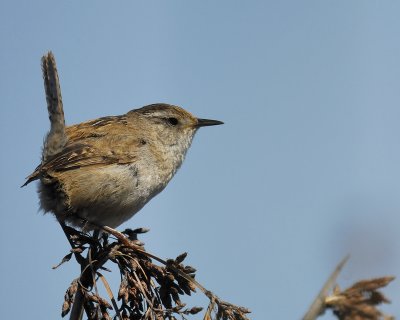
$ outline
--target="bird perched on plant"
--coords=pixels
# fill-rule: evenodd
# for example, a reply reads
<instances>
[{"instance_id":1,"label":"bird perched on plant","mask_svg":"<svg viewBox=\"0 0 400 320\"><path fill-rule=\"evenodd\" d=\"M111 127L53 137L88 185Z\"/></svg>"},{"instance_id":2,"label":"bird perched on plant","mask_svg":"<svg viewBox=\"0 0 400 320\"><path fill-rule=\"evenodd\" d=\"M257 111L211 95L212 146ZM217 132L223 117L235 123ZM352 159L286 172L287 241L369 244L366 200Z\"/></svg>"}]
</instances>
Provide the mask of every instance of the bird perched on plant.
<instances>
[{"instance_id":1,"label":"bird perched on plant","mask_svg":"<svg viewBox=\"0 0 400 320\"><path fill-rule=\"evenodd\" d=\"M180 107L167 104L152 104L129 112L120 116L109 116L66 127L64 132L54 143L60 143L60 137L65 141L59 151L54 153L50 142L46 140L43 150L42 162L28 178L25 185L39 178L39 190L41 207L44 211L53 213L59 221L90 229L99 226L117 227L138 212L147 202L164 189L181 165L196 132L201 127L223 124L219 121L197 118ZM49 108L49 114L53 129L57 127L57 123L64 122L63 113Z\"/></svg>"},{"instance_id":2,"label":"bird perched on plant","mask_svg":"<svg viewBox=\"0 0 400 320\"><path fill-rule=\"evenodd\" d=\"M180 107L162 103L149 105L118 116L109 116L66 127L58 75L54 55L50 52L42 57L42 67L48 112L51 126L44 142L41 163L27 179L24 186L35 180L39 180L39 194L41 207L44 211L53 213L62 224L68 223L88 230L106 226L114 228L126 221L142 208L147 202L164 189L181 165L196 132L200 127L218 125L223 123L217 120L199 119Z\"/></svg>"}]
</instances>

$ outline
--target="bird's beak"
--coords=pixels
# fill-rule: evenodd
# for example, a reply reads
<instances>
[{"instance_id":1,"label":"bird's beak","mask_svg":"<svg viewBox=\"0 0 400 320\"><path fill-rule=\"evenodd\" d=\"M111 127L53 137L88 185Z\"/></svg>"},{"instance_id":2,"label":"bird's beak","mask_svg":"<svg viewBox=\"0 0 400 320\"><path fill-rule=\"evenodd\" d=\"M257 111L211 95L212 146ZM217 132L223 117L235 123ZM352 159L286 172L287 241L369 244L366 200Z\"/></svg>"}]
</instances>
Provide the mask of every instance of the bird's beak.
<instances>
[{"instance_id":1,"label":"bird's beak","mask_svg":"<svg viewBox=\"0 0 400 320\"><path fill-rule=\"evenodd\" d=\"M211 126L225 124L222 122L217 120L203 119L199 119L198 117L196 127L198 127Z\"/></svg>"}]
</instances>

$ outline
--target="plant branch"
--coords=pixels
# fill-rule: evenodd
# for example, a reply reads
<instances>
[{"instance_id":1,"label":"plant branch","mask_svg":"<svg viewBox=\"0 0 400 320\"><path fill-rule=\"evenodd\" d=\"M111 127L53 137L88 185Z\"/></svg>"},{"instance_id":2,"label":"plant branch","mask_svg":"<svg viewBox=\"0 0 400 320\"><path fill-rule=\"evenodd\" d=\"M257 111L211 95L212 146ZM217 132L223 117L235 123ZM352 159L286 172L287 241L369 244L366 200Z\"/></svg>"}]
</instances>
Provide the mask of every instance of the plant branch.
<instances>
[{"instance_id":1,"label":"plant branch","mask_svg":"<svg viewBox=\"0 0 400 320\"><path fill-rule=\"evenodd\" d=\"M325 309L325 298L327 297L328 293L333 287L339 274L349 258L348 254L336 267L328 279L325 283L318 295L315 299L307 312L303 318L303 320L315 320Z\"/></svg>"}]
</instances>

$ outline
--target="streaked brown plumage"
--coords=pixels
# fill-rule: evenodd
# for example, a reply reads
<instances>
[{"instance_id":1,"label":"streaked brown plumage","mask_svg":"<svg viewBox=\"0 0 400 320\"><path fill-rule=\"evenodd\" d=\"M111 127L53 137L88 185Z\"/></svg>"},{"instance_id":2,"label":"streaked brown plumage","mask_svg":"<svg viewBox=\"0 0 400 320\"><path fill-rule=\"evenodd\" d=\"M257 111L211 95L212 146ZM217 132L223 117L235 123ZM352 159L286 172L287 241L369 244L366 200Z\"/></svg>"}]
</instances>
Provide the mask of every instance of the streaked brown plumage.
<instances>
[{"instance_id":1,"label":"streaked brown plumage","mask_svg":"<svg viewBox=\"0 0 400 320\"><path fill-rule=\"evenodd\" d=\"M66 142L61 151L53 155L43 155L44 160L28 178L25 185L35 180L40 179L39 189L41 206L45 212L52 212L60 220L81 227L91 229L95 226L105 225L115 227L121 224L142 208L150 199L163 190L180 166L191 143L193 136L199 127L223 123L213 120L198 119L180 107L164 104L155 104L131 111L124 115L104 117L65 128Z\"/></svg>"}]
</instances>

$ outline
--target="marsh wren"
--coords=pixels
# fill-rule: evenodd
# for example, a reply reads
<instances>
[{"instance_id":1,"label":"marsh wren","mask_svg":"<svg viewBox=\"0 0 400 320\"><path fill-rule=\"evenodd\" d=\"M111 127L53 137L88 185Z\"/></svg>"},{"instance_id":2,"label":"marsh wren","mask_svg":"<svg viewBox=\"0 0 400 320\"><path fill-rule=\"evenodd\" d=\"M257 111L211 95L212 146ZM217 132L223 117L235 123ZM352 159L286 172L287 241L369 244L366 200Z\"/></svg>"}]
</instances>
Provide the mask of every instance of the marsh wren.
<instances>
[{"instance_id":1,"label":"marsh wren","mask_svg":"<svg viewBox=\"0 0 400 320\"><path fill-rule=\"evenodd\" d=\"M87 229L92 229L96 226L107 226L115 228L130 218L155 196L164 189L181 165L196 132L200 127L218 125L223 123L217 120L199 119L180 107L166 104L152 104L129 112L120 116L109 116L66 127L56 142L61 145L61 150L55 153L45 144L41 163L27 179L25 185L39 178L39 191L41 208L46 212L52 212L59 221ZM57 117L49 110L50 121L56 122ZM63 121L63 112L59 119Z\"/></svg>"}]
</instances>

